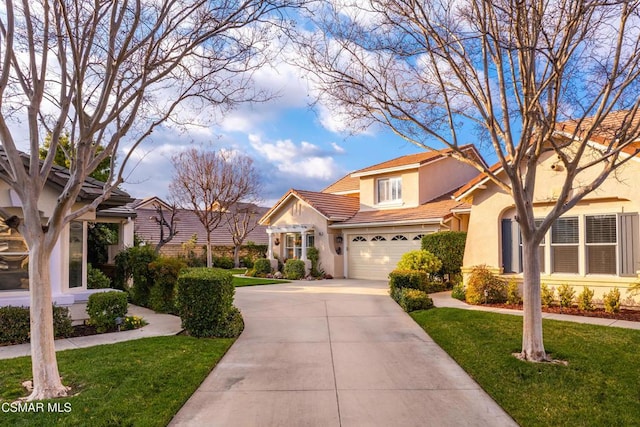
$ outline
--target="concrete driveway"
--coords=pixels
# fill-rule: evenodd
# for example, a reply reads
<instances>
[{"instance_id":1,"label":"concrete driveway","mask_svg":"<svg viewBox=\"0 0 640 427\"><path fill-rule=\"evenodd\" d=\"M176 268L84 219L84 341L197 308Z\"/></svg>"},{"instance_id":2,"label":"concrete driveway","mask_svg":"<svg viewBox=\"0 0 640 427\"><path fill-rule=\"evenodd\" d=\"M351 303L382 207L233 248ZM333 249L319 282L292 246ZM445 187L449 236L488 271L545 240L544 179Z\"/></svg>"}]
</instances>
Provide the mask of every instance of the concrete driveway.
<instances>
[{"instance_id":1,"label":"concrete driveway","mask_svg":"<svg viewBox=\"0 0 640 427\"><path fill-rule=\"evenodd\" d=\"M237 288L236 304L242 311L246 324L245 331L205 381L174 418L171 425L178 426L438 426L512 426L516 423L387 295L387 282L349 280L296 282L292 284Z\"/></svg>"}]
</instances>

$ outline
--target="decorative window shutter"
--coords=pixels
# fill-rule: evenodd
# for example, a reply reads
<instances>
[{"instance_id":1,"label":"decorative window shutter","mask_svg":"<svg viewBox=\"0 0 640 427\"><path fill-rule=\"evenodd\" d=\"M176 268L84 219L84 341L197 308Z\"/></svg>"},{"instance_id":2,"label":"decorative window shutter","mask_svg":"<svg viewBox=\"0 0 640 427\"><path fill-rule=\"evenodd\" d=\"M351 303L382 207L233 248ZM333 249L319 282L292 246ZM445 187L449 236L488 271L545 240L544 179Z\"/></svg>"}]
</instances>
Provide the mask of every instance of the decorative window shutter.
<instances>
[{"instance_id":1,"label":"decorative window shutter","mask_svg":"<svg viewBox=\"0 0 640 427\"><path fill-rule=\"evenodd\" d=\"M637 213L624 213L619 215L619 259L620 265L619 272L621 276L636 276L636 272L640 267L640 236L639 217Z\"/></svg>"},{"instance_id":2,"label":"decorative window shutter","mask_svg":"<svg viewBox=\"0 0 640 427\"><path fill-rule=\"evenodd\" d=\"M521 257L521 253L519 241L519 224L515 221L511 219L502 219L501 227L502 231L502 253L503 269L505 273L518 273L522 272Z\"/></svg>"}]
</instances>

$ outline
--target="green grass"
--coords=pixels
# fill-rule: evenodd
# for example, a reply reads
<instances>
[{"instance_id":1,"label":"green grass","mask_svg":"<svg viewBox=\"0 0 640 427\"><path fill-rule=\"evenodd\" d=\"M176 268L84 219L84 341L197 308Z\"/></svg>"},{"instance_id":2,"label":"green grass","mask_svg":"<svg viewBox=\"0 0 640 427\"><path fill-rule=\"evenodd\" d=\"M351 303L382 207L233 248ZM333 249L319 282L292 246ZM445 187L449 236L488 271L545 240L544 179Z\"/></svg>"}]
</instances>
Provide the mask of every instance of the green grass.
<instances>
[{"instance_id":1,"label":"green grass","mask_svg":"<svg viewBox=\"0 0 640 427\"><path fill-rule=\"evenodd\" d=\"M233 283L235 287L239 287L261 285L266 285L284 283L289 283L291 281L283 280L264 278L243 277L233 276Z\"/></svg>"},{"instance_id":2,"label":"green grass","mask_svg":"<svg viewBox=\"0 0 640 427\"><path fill-rule=\"evenodd\" d=\"M245 268L234 268L232 269L224 270L229 272L234 275L237 274L243 274L248 270Z\"/></svg>"},{"instance_id":3,"label":"green grass","mask_svg":"<svg viewBox=\"0 0 640 427\"><path fill-rule=\"evenodd\" d=\"M566 360L569 365L528 363L516 359L512 354L521 350L522 318L518 316L445 308L414 312L410 314L440 346L448 353L522 426L638 426L640 421L640 331L547 320L543 322L545 347L554 359Z\"/></svg>"},{"instance_id":4,"label":"green grass","mask_svg":"<svg viewBox=\"0 0 640 427\"><path fill-rule=\"evenodd\" d=\"M174 336L142 339L115 344L58 352L59 369L65 385L70 385L77 396L43 403L46 409L49 402L59 403L63 409L66 401L70 405L68 413L43 412L31 413L20 413L0 412L0 426L74 426L78 425L97 426L165 426L183 405L233 343L234 339L200 339L184 336ZM17 359L0 360L0 403L13 401L26 394L20 384L31 377L30 357L22 357Z\"/></svg>"}]
</instances>

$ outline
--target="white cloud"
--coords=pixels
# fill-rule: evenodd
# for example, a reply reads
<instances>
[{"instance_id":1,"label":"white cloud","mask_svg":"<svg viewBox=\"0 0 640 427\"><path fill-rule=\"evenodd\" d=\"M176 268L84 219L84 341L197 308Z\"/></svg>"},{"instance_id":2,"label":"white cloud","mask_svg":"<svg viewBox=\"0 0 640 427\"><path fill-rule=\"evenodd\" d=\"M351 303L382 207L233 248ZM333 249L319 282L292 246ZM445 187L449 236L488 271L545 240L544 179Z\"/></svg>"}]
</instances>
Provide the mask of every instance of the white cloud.
<instances>
[{"instance_id":1,"label":"white cloud","mask_svg":"<svg viewBox=\"0 0 640 427\"><path fill-rule=\"evenodd\" d=\"M298 144L288 139L284 140L278 140L272 143L268 142L264 142L260 136L254 134L249 136L251 146L266 160L281 173L284 173L292 177L311 178L326 181L331 180L340 175L341 170L331 153L325 152L319 147L311 143L304 141Z\"/></svg>"}]
</instances>

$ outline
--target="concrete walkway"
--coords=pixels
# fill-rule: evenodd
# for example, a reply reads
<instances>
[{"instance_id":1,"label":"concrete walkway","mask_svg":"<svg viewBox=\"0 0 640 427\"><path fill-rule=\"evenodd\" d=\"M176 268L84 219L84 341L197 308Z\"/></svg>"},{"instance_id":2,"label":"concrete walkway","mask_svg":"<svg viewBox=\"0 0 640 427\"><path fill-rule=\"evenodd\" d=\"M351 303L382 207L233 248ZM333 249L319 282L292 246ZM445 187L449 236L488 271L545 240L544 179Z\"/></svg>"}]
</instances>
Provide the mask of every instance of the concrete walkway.
<instances>
[{"instance_id":1,"label":"concrete walkway","mask_svg":"<svg viewBox=\"0 0 640 427\"><path fill-rule=\"evenodd\" d=\"M640 330L640 322L591 317L559 314L553 313L548 313L542 312L542 319L558 320L572 322L604 326L608 326ZM522 311L509 309L471 305L453 298L451 298L451 291L430 294L436 307L447 307L471 310L485 311L522 316Z\"/></svg>"},{"instance_id":2,"label":"concrete walkway","mask_svg":"<svg viewBox=\"0 0 640 427\"><path fill-rule=\"evenodd\" d=\"M105 344L110 344L142 338L157 336L166 336L175 335L182 331L181 322L180 318L176 316L156 313L151 310L137 306L129 305L127 316L138 316L143 318L149 323L147 326L134 330L80 337L59 339L55 341L56 351L88 347ZM0 359L7 359L30 355L30 344L23 344L8 346L0 346ZM76 304L70 309L73 319L77 319L82 316L89 317L80 312L87 306L84 304Z\"/></svg>"},{"instance_id":3,"label":"concrete walkway","mask_svg":"<svg viewBox=\"0 0 640 427\"><path fill-rule=\"evenodd\" d=\"M242 311L246 322L245 331L201 386L172 420L172 426L425 426L511 426L516 424L388 295L386 282L333 280L317 282L295 282L291 284L237 289L236 303Z\"/></svg>"}]
</instances>

